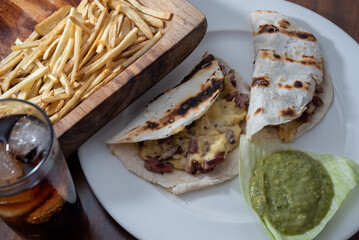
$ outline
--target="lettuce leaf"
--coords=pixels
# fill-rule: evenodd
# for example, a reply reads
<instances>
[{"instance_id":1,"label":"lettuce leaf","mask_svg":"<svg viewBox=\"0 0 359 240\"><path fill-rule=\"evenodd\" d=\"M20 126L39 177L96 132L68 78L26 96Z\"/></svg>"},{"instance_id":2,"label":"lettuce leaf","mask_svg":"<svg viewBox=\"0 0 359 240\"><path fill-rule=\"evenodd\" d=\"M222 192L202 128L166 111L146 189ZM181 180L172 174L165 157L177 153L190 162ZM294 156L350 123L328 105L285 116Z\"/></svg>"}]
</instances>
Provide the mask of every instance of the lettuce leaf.
<instances>
[{"instance_id":1,"label":"lettuce leaf","mask_svg":"<svg viewBox=\"0 0 359 240\"><path fill-rule=\"evenodd\" d=\"M352 160L339 156L327 154L307 153L316 160L320 161L327 171L333 183L334 191L334 196L330 208L325 216L322 220L319 225L308 231L303 234L290 236L282 234L273 227L268 219L262 218L256 213L259 223L270 239L297 240L312 239L320 233L331 218L332 218L342 202L359 181L359 166ZM246 139L245 135L242 135L240 140L239 169L240 183L242 192L248 206L255 212L251 205L250 197L249 193L250 189L250 181L256 162L265 156L275 151L292 149L288 145L263 139L257 140L250 142Z\"/></svg>"}]
</instances>

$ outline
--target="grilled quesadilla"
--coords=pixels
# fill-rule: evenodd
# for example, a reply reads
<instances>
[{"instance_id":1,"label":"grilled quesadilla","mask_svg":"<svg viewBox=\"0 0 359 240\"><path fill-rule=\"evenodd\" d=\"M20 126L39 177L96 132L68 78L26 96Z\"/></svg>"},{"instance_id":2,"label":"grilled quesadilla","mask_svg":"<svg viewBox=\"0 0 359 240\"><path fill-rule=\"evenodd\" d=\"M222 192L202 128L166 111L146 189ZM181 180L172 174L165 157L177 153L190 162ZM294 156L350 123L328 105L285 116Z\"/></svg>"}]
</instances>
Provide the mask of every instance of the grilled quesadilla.
<instances>
[{"instance_id":1,"label":"grilled quesadilla","mask_svg":"<svg viewBox=\"0 0 359 240\"><path fill-rule=\"evenodd\" d=\"M128 126L115 136L107 141L113 151L128 169L146 180L160 185L176 194L199 189L231 179L238 174L238 144L240 135L242 131L241 124L245 119L249 98L246 92L248 88L238 74L221 60L209 54L205 54L201 61L183 80L179 85L165 92L152 101L140 115Z\"/></svg>"},{"instance_id":2,"label":"grilled quesadilla","mask_svg":"<svg viewBox=\"0 0 359 240\"><path fill-rule=\"evenodd\" d=\"M333 91L330 76L326 70L318 43L314 35L287 17L277 12L257 10L250 13L253 31L255 59L251 89L251 95L247 118L247 135L250 139L255 133L257 137L264 138L278 136L283 142L289 142L318 123L326 113L333 99Z\"/></svg>"}]
</instances>

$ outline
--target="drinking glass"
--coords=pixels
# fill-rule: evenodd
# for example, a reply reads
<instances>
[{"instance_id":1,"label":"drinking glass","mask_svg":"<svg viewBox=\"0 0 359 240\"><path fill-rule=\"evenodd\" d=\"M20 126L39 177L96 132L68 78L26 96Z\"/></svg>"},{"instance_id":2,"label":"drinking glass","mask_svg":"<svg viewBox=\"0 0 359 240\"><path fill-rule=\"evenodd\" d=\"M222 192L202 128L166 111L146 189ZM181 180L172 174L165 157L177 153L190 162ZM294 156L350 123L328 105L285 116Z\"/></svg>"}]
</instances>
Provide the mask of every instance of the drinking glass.
<instances>
[{"instance_id":1,"label":"drinking glass","mask_svg":"<svg viewBox=\"0 0 359 240\"><path fill-rule=\"evenodd\" d=\"M0 218L21 237L28 239L83 239L88 231L88 221L78 196L64 157L60 148L51 123L46 114L37 106L25 101L13 99L0 100Z\"/></svg>"}]
</instances>

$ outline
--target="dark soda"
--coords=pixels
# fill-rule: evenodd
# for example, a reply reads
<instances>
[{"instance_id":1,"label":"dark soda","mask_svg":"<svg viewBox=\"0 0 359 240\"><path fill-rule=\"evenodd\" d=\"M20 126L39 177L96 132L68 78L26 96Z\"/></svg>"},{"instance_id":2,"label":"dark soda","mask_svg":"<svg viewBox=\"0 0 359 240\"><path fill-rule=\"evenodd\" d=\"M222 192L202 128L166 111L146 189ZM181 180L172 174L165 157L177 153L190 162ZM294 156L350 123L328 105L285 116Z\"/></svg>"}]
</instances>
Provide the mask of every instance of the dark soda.
<instances>
[{"instance_id":1,"label":"dark soda","mask_svg":"<svg viewBox=\"0 0 359 240\"><path fill-rule=\"evenodd\" d=\"M37 119L26 115L14 115L0 119L0 127L15 129L7 131L3 130L0 133L0 144L6 145L6 153L14 165L20 165L23 171L20 177L18 173L14 178L0 181L0 216L4 222L22 237L29 239L85 239L88 232L88 221L78 197L71 177L62 153L58 145L57 139L44 123ZM44 148L37 145L25 147L24 154L11 150L17 146L7 146L11 142L11 138L13 133L16 129L18 122L25 118L25 123L29 125L25 129L30 128L39 131L39 126L46 128L45 135L37 137L48 138L40 140L50 145ZM17 134L20 138L25 134L33 134L26 132L21 132Z\"/></svg>"}]
</instances>

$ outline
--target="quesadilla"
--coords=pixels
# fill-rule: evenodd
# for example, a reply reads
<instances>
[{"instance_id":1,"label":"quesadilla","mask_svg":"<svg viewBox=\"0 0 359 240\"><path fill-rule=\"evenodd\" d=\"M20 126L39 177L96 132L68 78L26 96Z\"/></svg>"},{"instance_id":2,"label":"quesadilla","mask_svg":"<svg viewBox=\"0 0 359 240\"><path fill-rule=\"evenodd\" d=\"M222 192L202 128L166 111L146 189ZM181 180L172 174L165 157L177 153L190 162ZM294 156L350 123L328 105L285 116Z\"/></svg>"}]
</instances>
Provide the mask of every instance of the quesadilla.
<instances>
[{"instance_id":1,"label":"quesadilla","mask_svg":"<svg viewBox=\"0 0 359 240\"><path fill-rule=\"evenodd\" d=\"M119 133L107 141L113 151L128 169L149 182L158 184L176 194L199 189L231 179L238 174L238 144L240 135L242 131L241 125L245 119L249 98L247 94L248 88L238 74L221 60L210 54L205 54L201 61L183 80L179 85L166 91L149 103L141 114Z\"/></svg>"},{"instance_id":2,"label":"quesadilla","mask_svg":"<svg viewBox=\"0 0 359 240\"><path fill-rule=\"evenodd\" d=\"M277 12L258 10L250 13L253 31L255 58L251 90L250 104L248 109L246 133L249 138L256 134L258 138L278 137L285 142L289 142L318 123L326 113L333 99L333 91L330 77L326 69L318 43L314 35L287 17Z\"/></svg>"}]
</instances>

